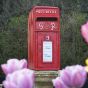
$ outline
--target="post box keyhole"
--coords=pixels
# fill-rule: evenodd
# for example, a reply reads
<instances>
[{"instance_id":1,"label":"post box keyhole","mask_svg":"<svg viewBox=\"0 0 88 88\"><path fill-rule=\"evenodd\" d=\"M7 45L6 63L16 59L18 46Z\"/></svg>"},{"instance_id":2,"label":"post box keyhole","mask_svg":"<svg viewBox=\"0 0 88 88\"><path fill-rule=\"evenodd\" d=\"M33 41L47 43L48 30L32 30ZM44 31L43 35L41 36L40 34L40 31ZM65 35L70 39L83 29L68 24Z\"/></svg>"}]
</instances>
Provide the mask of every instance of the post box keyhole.
<instances>
[{"instance_id":1,"label":"post box keyhole","mask_svg":"<svg viewBox=\"0 0 88 88\"><path fill-rule=\"evenodd\" d=\"M50 40L50 36L46 36L46 40Z\"/></svg>"}]
</instances>

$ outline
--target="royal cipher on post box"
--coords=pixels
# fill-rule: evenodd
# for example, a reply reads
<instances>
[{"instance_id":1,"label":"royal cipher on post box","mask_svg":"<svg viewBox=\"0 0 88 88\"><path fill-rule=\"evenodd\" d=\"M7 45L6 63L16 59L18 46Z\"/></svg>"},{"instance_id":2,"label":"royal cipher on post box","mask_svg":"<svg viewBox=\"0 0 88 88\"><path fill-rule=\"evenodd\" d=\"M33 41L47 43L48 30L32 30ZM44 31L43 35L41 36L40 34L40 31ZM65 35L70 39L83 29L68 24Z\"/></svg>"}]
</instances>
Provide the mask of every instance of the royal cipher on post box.
<instances>
[{"instance_id":1,"label":"royal cipher on post box","mask_svg":"<svg viewBox=\"0 0 88 88\"><path fill-rule=\"evenodd\" d=\"M60 9L58 7L44 6L37 6L35 7L30 11L28 21L28 64L30 69L39 70L59 70L60 68Z\"/></svg>"}]
</instances>

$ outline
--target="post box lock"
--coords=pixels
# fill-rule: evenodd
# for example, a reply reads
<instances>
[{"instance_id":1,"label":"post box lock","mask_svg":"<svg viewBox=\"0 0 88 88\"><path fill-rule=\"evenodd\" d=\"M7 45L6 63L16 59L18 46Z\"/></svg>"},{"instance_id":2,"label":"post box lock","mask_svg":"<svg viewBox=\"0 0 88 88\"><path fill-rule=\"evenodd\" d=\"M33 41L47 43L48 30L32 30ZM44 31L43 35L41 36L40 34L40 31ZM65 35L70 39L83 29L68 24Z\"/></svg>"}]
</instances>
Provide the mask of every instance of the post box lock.
<instances>
[{"instance_id":1,"label":"post box lock","mask_svg":"<svg viewBox=\"0 0 88 88\"><path fill-rule=\"evenodd\" d=\"M50 36L48 34L45 38L45 40L50 40Z\"/></svg>"}]
</instances>

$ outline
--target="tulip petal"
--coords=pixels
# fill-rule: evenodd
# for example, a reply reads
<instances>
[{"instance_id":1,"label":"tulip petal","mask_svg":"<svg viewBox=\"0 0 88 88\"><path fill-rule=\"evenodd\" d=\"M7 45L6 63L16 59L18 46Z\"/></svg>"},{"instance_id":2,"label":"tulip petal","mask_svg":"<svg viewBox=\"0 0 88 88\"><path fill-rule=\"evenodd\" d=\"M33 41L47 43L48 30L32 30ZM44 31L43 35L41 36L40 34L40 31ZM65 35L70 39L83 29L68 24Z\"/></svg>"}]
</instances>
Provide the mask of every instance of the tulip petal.
<instances>
[{"instance_id":1,"label":"tulip petal","mask_svg":"<svg viewBox=\"0 0 88 88\"><path fill-rule=\"evenodd\" d=\"M52 80L53 84L55 88L70 88L66 86L63 81L60 77L56 77L58 78Z\"/></svg>"},{"instance_id":2,"label":"tulip petal","mask_svg":"<svg viewBox=\"0 0 88 88\"><path fill-rule=\"evenodd\" d=\"M27 68L27 61L25 59L21 60L15 59L16 58L12 59L9 59L7 62L7 64L3 64L1 65L2 69L5 74L6 75L7 75L14 72L14 71L19 70L25 68Z\"/></svg>"},{"instance_id":3,"label":"tulip petal","mask_svg":"<svg viewBox=\"0 0 88 88\"><path fill-rule=\"evenodd\" d=\"M2 64L1 67L3 71L5 74L5 75L9 73L8 72L7 65L6 64Z\"/></svg>"},{"instance_id":4,"label":"tulip petal","mask_svg":"<svg viewBox=\"0 0 88 88\"><path fill-rule=\"evenodd\" d=\"M81 26L81 34L83 38L84 38L87 43L88 43L88 21L87 23Z\"/></svg>"},{"instance_id":5,"label":"tulip petal","mask_svg":"<svg viewBox=\"0 0 88 88\"><path fill-rule=\"evenodd\" d=\"M33 88L34 82L34 72L31 70L24 68L25 69L18 70L12 73L7 75L6 78L6 79L3 83L4 87L7 88Z\"/></svg>"}]
</instances>

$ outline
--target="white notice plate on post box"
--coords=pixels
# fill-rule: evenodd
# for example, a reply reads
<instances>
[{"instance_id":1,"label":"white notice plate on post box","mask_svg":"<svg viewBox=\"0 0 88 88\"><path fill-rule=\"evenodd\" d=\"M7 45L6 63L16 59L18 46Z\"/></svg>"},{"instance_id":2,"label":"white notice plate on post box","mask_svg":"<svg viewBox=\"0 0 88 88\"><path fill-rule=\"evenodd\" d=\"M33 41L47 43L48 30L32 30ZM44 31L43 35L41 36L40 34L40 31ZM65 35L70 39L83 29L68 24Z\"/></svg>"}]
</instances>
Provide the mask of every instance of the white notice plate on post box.
<instances>
[{"instance_id":1,"label":"white notice plate on post box","mask_svg":"<svg viewBox=\"0 0 88 88\"><path fill-rule=\"evenodd\" d=\"M50 41L43 41L43 62L52 62L52 42Z\"/></svg>"}]
</instances>

